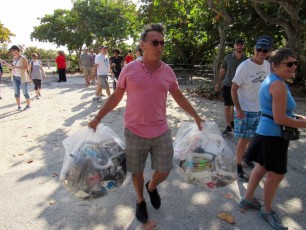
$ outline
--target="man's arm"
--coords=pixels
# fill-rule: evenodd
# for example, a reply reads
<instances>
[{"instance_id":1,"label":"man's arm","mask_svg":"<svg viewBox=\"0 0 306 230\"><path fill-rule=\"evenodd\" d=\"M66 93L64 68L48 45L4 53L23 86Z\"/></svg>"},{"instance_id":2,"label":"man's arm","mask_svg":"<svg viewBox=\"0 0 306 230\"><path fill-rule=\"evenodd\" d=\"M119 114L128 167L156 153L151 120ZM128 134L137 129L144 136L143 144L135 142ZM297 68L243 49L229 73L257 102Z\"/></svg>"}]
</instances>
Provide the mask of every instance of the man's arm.
<instances>
[{"instance_id":1,"label":"man's arm","mask_svg":"<svg viewBox=\"0 0 306 230\"><path fill-rule=\"evenodd\" d=\"M198 126L199 130L202 130L201 122L204 122L204 120L200 118L198 114L196 112L191 104L187 99L182 93L180 90L176 90L171 92L170 93L178 105L186 112L193 117L195 121Z\"/></svg>"},{"instance_id":2,"label":"man's arm","mask_svg":"<svg viewBox=\"0 0 306 230\"><path fill-rule=\"evenodd\" d=\"M93 120L89 122L88 126L94 130L96 130L96 127L104 117L118 105L122 99L124 95L125 89L124 89L117 87L114 93L109 97L105 103L101 108L98 113Z\"/></svg>"},{"instance_id":3,"label":"man's arm","mask_svg":"<svg viewBox=\"0 0 306 230\"><path fill-rule=\"evenodd\" d=\"M237 117L239 118L243 118L245 117L243 112L240 106L239 100L238 97L238 91L239 85L234 82L232 82L231 93L232 100L234 104L236 111Z\"/></svg>"},{"instance_id":4,"label":"man's arm","mask_svg":"<svg viewBox=\"0 0 306 230\"><path fill-rule=\"evenodd\" d=\"M79 66L81 70L82 68L82 56L81 54L79 61Z\"/></svg>"},{"instance_id":5,"label":"man's arm","mask_svg":"<svg viewBox=\"0 0 306 230\"><path fill-rule=\"evenodd\" d=\"M226 69L225 68L221 68L219 72L219 75L218 80L215 86L215 91L218 92L220 91L220 88L221 84L225 77L225 73Z\"/></svg>"},{"instance_id":6,"label":"man's arm","mask_svg":"<svg viewBox=\"0 0 306 230\"><path fill-rule=\"evenodd\" d=\"M97 68L99 64L94 63L96 64L94 65L95 73L97 73Z\"/></svg>"}]
</instances>

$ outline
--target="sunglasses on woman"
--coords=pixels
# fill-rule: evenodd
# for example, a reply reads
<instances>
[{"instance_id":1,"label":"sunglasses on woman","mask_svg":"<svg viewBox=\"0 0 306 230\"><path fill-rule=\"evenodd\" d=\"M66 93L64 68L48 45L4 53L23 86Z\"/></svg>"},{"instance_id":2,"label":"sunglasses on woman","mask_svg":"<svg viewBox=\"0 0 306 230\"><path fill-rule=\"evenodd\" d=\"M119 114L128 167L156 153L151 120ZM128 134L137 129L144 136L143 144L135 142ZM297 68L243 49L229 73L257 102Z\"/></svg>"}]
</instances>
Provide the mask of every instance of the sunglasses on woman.
<instances>
[{"instance_id":1,"label":"sunglasses on woman","mask_svg":"<svg viewBox=\"0 0 306 230\"><path fill-rule=\"evenodd\" d=\"M266 49L264 49L259 48L255 50L258 52L259 54L259 52L268 53L270 51Z\"/></svg>"},{"instance_id":2,"label":"sunglasses on woman","mask_svg":"<svg viewBox=\"0 0 306 230\"><path fill-rule=\"evenodd\" d=\"M292 67L293 65L297 66L298 65L298 61L293 61L295 62L285 62L280 64L284 64L288 66L286 67Z\"/></svg>"}]
</instances>

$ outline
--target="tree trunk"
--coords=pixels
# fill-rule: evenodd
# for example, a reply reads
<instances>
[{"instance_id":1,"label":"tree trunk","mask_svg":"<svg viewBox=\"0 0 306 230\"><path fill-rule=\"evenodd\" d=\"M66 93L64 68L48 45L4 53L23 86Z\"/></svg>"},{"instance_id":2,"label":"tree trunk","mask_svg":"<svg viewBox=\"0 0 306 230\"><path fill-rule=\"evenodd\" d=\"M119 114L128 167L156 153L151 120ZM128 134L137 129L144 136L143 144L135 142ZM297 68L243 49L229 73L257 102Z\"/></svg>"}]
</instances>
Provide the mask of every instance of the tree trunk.
<instances>
[{"instance_id":1,"label":"tree trunk","mask_svg":"<svg viewBox=\"0 0 306 230\"><path fill-rule=\"evenodd\" d=\"M208 6L219 15L222 17L223 21L219 24L218 29L219 34L220 38L220 42L218 51L217 55L214 60L213 65L213 69L214 83L218 82L220 63L221 65L223 55L224 53L226 40L227 34L227 30L228 30L232 20L230 16L222 6L221 4L216 6L212 0L208 0Z\"/></svg>"}]
</instances>

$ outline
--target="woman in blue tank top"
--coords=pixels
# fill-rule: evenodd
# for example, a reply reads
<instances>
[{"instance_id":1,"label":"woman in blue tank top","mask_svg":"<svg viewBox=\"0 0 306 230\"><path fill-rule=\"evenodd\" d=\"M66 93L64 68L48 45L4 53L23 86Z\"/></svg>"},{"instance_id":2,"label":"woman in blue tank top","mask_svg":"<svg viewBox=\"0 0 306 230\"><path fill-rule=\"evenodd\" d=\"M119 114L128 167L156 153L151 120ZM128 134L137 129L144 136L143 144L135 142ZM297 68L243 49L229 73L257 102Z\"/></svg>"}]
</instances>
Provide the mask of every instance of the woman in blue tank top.
<instances>
[{"instance_id":1,"label":"woman in blue tank top","mask_svg":"<svg viewBox=\"0 0 306 230\"><path fill-rule=\"evenodd\" d=\"M287 156L289 141L283 140L282 135L281 126L287 126L295 128L306 127L306 116L294 115L293 111L296 105L288 87L285 82L288 79L293 77L298 64L295 53L291 49L285 48L281 48L271 53L269 58L271 65L271 72L261 85L259 93L260 108L262 115L255 135L250 142L246 154L246 158L257 163L251 174L246 193L239 205L243 208L259 209L259 216L271 225L274 229L286 229L272 207L272 204L277 190L280 183L283 179L287 170ZM254 193L261 180L266 175L264 186L264 203L263 207L254 197Z\"/></svg>"}]
</instances>

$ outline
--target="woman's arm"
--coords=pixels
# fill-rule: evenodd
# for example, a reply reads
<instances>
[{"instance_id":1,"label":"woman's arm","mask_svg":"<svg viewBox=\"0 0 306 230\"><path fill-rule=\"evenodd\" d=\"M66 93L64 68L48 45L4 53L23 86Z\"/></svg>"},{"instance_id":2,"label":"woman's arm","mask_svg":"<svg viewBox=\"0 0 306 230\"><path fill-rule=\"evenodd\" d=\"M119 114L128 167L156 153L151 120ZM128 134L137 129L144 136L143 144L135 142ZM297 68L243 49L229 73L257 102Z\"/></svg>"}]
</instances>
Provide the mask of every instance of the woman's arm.
<instances>
[{"instance_id":1,"label":"woman's arm","mask_svg":"<svg viewBox=\"0 0 306 230\"><path fill-rule=\"evenodd\" d=\"M292 118L286 115L287 101L287 91L285 83L281 81L276 81L272 83L270 87L269 92L272 96L272 106L273 116L274 120L277 124L294 128L306 128L306 120L302 119L298 119Z\"/></svg>"}]
</instances>

